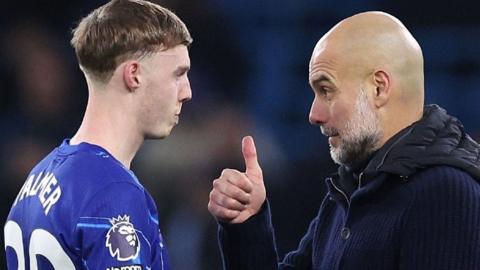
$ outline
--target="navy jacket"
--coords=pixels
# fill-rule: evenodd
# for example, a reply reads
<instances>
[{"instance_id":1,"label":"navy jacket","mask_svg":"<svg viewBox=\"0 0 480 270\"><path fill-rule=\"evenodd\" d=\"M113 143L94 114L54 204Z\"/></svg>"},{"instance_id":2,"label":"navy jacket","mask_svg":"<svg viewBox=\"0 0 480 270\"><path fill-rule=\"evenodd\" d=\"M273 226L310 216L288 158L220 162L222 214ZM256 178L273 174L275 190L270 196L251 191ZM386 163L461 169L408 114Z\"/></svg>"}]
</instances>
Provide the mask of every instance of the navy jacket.
<instances>
[{"instance_id":1,"label":"navy jacket","mask_svg":"<svg viewBox=\"0 0 480 270\"><path fill-rule=\"evenodd\" d=\"M280 269L313 269L317 270L352 269L358 270L393 269L411 270L416 269L429 270L453 269L457 270L480 269L480 176L479 145L466 134L460 122L435 104L426 107L422 119L398 133L377 151L363 171L358 177L341 166L337 175L326 179L328 192L321 205L317 216L311 223L297 250L287 254L283 261L278 261L268 201L261 211L242 224L219 224L219 239L225 269L259 270ZM357 186L350 191L345 184L352 176Z\"/></svg>"}]
</instances>

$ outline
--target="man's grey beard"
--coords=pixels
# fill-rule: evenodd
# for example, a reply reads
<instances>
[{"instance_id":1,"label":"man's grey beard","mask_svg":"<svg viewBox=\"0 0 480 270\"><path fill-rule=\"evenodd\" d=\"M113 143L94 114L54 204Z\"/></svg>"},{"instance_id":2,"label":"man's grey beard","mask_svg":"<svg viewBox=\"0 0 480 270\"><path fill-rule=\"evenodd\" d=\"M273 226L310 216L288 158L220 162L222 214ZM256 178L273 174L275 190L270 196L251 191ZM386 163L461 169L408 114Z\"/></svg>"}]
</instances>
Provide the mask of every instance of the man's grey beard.
<instances>
[{"instance_id":1,"label":"man's grey beard","mask_svg":"<svg viewBox=\"0 0 480 270\"><path fill-rule=\"evenodd\" d=\"M368 102L368 98L365 91L361 89L355 105L355 111L351 118L346 123L342 130L338 130L334 128L327 128L321 127L323 133L330 136L336 134L340 135L340 141L337 147L330 146L330 153L334 162L340 165L351 165L357 161L361 161L365 159L378 148L378 144L383 136L383 131L381 128L379 120L375 112L370 106Z\"/></svg>"}]
</instances>

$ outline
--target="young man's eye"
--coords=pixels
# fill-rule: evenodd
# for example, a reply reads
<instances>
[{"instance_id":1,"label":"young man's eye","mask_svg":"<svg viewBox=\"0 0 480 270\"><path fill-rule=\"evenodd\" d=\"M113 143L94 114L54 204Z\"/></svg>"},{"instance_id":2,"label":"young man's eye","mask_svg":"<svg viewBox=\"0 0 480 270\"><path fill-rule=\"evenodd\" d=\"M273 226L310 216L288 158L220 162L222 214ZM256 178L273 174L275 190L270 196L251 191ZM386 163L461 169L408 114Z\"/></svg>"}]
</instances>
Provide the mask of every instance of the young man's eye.
<instances>
[{"instance_id":1,"label":"young man's eye","mask_svg":"<svg viewBox=\"0 0 480 270\"><path fill-rule=\"evenodd\" d=\"M176 72L175 71L175 75L178 77L181 77L187 74L188 73L188 69L181 69Z\"/></svg>"}]
</instances>

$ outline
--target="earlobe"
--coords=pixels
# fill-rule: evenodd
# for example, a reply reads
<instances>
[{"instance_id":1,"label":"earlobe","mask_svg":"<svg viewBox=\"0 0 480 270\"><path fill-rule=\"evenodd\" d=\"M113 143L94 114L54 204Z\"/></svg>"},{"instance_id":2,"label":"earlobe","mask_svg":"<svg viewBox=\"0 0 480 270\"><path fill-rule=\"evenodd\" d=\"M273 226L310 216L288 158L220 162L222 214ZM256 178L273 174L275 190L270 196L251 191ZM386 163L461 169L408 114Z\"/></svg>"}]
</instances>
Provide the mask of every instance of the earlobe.
<instances>
[{"instance_id":1,"label":"earlobe","mask_svg":"<svg viewBox=\"0 0 480 270\"><path fill-rule=\"evenodd\" d=\"M391 77L386 71L382 70L378 70L373 73L373 77L375 88L374 102L376 107L381 107L387 104L389 99L391 95Z\"/></svg>"},{"instance_id":2,"label":"earlobe","mask_svg":"<svg viewBox=\"0 0 480 270\"><path fill-rule=\"evenodd\" d=\"M129 61L124 63L123 72L123 78L125 85L128 90L132 92L139 88L141 83L139 71L139 62L137 61Z\"/></svg>"}]
</instances>

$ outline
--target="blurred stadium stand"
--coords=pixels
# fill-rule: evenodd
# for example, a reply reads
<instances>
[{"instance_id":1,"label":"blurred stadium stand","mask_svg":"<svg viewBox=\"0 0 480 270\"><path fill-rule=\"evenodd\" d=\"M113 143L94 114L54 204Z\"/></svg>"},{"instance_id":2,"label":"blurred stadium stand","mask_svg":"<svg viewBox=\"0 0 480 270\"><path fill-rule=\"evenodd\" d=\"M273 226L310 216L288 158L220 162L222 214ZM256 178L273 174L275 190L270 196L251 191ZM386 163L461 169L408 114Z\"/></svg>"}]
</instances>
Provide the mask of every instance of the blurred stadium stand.
<instances>
[{"instance_id":1,"label":"blurred stadium stand","mask_svg":"<svg viewBox=\"0 0 480 270\"><path fill-rule=\"evenodd\" d=\"M134 163L133 169L155 198L160 212L162 229L169 249L173 269L207 270L221 268L216 239L216 226L206 207L212 180L226 167L244 169L239 143L242 136L250 134L255 137L271 203L280 255L295 247L317 210L324 193L323 178L336 169L329 158L328 145L317 128L308 124L308 112L313 96L308 84L308 61L315 43L324 33L341 19L361 11L382 10L397 16L411 31L422 46L425 58L426 88L426 103L438 103L463 122L467 130L477 141L480 137L480 89L480 19L475 1L417 1L413 4L406 1L354 0L341 1L207 0L171 0L157 2L173 10L186 22L194 38L190 53L192 64L190 76L194 99L185 105L181 123L165 141L149 141L142 148ZM2 89L0 93L0 180L3 186L0 207L0 220L3 225L8 211L28 172L35 163L66 137L72 136L80 123L86 102L87 89L76 63L74 52L69 46L70 32L77 20L105 1L38 1L28 0L3 2L0 14L0 78ZM4 252L0 252L0 268L5 268Z\"/></svg>"}]
</instances>

